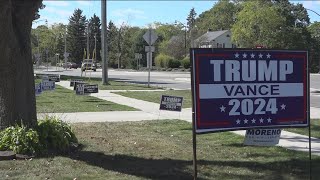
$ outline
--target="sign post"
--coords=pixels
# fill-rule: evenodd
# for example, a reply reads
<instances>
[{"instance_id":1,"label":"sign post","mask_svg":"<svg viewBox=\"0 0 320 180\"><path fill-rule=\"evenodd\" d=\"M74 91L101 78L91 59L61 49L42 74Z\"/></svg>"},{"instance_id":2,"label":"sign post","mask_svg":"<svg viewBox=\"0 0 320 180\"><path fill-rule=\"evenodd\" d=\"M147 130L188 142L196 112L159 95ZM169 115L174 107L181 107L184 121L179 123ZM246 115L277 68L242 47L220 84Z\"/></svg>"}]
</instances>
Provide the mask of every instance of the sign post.
<instances>
[{"instance_id":1,"label":"sign post","mask_svg":"<svg viewBox=\"0 0 320 180\"><path fill-rule=\"evenodd\" d=\"M158 38L157 34L151 29L151 26L149 29L143 36L144 39L148 44L149 45L147 49L147 46L146 49L147 55L148 59L147 57L147 61L148 67L147 65L148 71L148 87L150 87L150 73L152 65L152 50L154 50L154 47L152 46ZM148 51L147 50L148 49Z\"/></svg>"},{"instance_id":2,"label":"sign post","mask_svg":"<svg viewBox=\"0 0 320 180\"><path fill-rule=\"evenodd\" d=\"M194 167L195 171L194 175L196 178L196 134L237 130L257 129L266 128L278 128L305 127L309 126L309 90L308 51L255 49L191 49L192 65L192 85L193 107L193 127ZM270 133L265 130L265 134Z\"/></svg>"}]
</instances>

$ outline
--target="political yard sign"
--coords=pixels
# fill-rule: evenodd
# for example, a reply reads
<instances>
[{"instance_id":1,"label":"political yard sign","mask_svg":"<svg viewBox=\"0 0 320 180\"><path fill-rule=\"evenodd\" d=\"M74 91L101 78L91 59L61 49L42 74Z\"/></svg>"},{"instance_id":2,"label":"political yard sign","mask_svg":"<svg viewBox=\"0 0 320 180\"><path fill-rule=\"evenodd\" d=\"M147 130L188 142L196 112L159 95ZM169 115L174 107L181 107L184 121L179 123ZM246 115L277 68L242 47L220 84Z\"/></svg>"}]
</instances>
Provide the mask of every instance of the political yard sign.
<instances>
[{"instance_id":1,"label":"political yard sign","mask_svg":"<svg viewBox=\"0 0 320 180\"><path fill-rule=\"evenodd\" d=\"M194 116L194 124L196 133L201 133L244 129L263 128L307 127L309 121L309 116L308 111L309 107L308 78L308 56L307 51L274 50L262 49L191 49L192 65L192 81Z\"/></svg>"},{"instance_id":2,"label":"political yard sign","mask_svg":"<svg viewBox=\"0 0 320 180\"><path fill-rule=\"evenodd\" d=\"M162 95L161 97L160 108L159 108L160 110L175 111L181 112L183 100L183 97L172 96L166 95Z\"/></svg>"}]
</instances>

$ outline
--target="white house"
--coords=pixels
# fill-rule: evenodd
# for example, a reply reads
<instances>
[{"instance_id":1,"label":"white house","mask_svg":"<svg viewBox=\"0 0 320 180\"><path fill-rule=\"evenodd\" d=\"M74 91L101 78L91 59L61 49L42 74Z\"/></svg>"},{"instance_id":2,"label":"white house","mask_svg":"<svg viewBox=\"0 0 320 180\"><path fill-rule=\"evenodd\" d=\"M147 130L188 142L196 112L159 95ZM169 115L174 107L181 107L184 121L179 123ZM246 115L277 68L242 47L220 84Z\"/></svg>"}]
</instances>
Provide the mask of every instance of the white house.
<instances>
[{"instance_id":1,"label":"white house","mask_svg":"<svg viewBox=\"0 0 320 180\"><path fill-rule=\"evenodd\" d=\"M210 28L207 32L195 40L195 42L199 48L236 48L236 45L231 43L231 32L230 30L216 31L211 31Z\"/></svg>"}]
</instances>

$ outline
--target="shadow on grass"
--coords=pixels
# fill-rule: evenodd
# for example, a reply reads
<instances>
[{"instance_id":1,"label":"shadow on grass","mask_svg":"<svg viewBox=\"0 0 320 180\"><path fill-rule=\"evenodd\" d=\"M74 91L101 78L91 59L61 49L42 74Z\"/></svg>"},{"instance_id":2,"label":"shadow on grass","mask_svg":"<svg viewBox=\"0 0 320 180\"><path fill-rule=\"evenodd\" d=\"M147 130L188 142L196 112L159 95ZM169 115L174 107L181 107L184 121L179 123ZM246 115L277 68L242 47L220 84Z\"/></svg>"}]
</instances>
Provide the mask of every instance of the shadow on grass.
<instances>
[{"instance_id":1,"label":"shadow on grass","mask_svg":"<svg viewBox=\"0 0 320 180\"><path fill-rule=\"evenodd\" d=\"M145 178L157 180L164 179L192 179L192 161L173 159L149 159L140 157L125 155L107 155L100 152L80 151L72 155L68 158L79 160L85 162L90 165L99 167L107 170L135 176ZM293 158L286 161L259 162L251 161L220 161L198 160L198 165L200 166L207 167L206 172L199 172L202 174L212 178L214 177L221 178L221 177L229 179L258 179L264 177L268 177L268 179L286 179L290 173L292 175L298 179L304 179L308 177L308 160L302 160ZM223 170L217 170L222 168L240 168L258 173L245 175L241 173L237 173L236 171L227 173ZM320 160L313 160L313 177L320 177ZM202 167L200 171L205 171Z\"/></svg>"}]
</instances>

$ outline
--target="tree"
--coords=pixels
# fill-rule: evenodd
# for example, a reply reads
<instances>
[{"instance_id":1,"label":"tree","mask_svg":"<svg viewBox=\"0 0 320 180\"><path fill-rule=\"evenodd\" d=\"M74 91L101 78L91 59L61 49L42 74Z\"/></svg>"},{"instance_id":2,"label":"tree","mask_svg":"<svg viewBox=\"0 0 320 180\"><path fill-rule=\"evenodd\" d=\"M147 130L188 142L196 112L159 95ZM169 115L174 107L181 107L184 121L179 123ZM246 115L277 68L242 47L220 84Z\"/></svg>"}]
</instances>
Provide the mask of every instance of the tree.
<instances>
[{"instance_id":1,"label":"tree","mask_svg":"<svg viewBox=\"0 0 320 180\"><path fill-rule=\"evenodd\" d=\"M91 17L89 21L90 35L90 49L93 51L95 47L95 36L96 38L96 47L97 45L96 54L96 60L100 61L101 59L100 53L101 45L101 26L101 22L99 17L94 14L93 17ZM92 52L91 54L93 54Z\"/></svg>"},{"instance_id":2,"label":"tree","mask_svg":"<svg viewBox=\"0 0 320 180\"><path fill-rule=\"evenodd\" d=\"M196 20L196 24L199 30L199 34L203 34L204 33L209 29L214 30L212 31L223 30L230 30L233 24L235 23L236 19L236 15L239 11L241 6L228 0L220 0L210 9L200 14L199 16Z\"/></svg>"},{"instance_id":3,"label":"tree","mask_svg":"<svg viewBox=\"0 0 320 180\"><path fill-rule=\"evenodd\" d=\"M311 72L320 72L320 22L314 22L308 27L308 31L310 32L312 37L312 41L309 43L311 44L311 48L309 57L310 61Z\"/></svg>"},{"instance_id":4,"label":"tree","mask_svg":"<svg viewBox=\"0 0 320 180\"><path fill-rule=\"evenodd\" d=\"M117 46L117 42L118 32L117 28L113 22L111 21L109 21L107 30L107 34L108 50L109 66L115 68L117 65L117 54L116 54L118 50Z\"/></svg>"},{"instance_id":5,"label":"tree","mask_svg":"<svg viewBox=\"0 0 320 180\"><path fill-rule=\"evenodd\" d=\"M237 19L236 23L232 27L232 40L241 47L249 48L253 48L257 45L263 45L268 47L273 48L278 46L278 40L277 38L282 26L286 19L281 16L277 9L271 2L253 1L247 1L242 4L243 8L237 15Z\"/></svg>"},{"instance_id":6,"label":"tree","mask_svg":"<svg viewBox=\"0 0 320 180\"><path fill-rule=\"evenodd\" d=\"M82 10L76 8L73 14L69 19L69 23L67 29L67 47L68 51L71 55L70 59L74 62L79 63L81 62L84 56L84 50L86 47L86 31L85 33L86 27L86 16L82 15Z\"/></svg>"},{"instance_id":7,"label":"tree","mask_svg":"<svg viewBox=\"0 0 320 180\"><path fill-rule=\"evenodd\" d=\"M12 125L23 123L25 126L30 127L35 126L37 122L34 83L33 65L32 61L31 46L31 27L36 13L41 4L42 0L25 1L17 0L1 0L0 13L1 20L0 21L0 31L4 36L1 37L0 44L1 57L0 62L0 130Z\"/></svg>"},{"instance_id":8,"label":"tree","mask_svg":"<svg viewBox=\"0 0 320 180\"><path fill-rule=\"evenodd\" d=\"M194 28L196 20L196 17L197 13L196 13L194 8L193 7L190 11L188 16L186 20L187 20L187 25L188 31L189 33L192 29L193 28Z\"/></svg>"}]
</instances>

